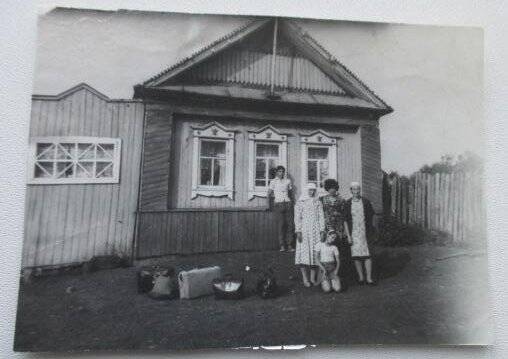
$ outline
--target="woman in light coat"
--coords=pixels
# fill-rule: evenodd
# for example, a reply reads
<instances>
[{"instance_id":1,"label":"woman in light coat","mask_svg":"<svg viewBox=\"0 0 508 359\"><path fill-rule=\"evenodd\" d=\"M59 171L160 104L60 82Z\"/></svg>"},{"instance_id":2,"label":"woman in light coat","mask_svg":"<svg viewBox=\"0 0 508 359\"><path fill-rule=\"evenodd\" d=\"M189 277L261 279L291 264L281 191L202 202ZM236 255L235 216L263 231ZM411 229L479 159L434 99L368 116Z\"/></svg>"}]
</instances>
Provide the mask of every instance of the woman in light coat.
<instances>
[{"instance_id":1,"label":"woman in light coat","mask_svg":"<svg viewBox=\"0 0 508 359\"><path fill-rule=\"evenodd\" d=\"M315 184L309 183L296 203L294 219L296 236L297 236L295 258L295 264L300 267L304 286L308 287L319 284L317 278L317 272L318 261L316 248L317 249L318 244L324 239L325 223L322 204L316 195L317 191Z\"/></svg>"}]
</instances>

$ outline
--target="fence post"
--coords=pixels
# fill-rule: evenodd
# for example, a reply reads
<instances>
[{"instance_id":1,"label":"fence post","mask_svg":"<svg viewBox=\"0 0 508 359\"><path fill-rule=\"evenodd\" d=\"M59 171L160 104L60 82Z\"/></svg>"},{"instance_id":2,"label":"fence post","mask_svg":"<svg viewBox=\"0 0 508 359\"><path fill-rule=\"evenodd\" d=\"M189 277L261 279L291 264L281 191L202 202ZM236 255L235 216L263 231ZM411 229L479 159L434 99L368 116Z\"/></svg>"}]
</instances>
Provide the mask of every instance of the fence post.
<instances>
[{"instance_id":1,"label":"fence post","mask_svg":"<svg viewBox=\"0 0 508 359\"><path fill-rule=\"evenodd\" d=\"M396 216L396 210L397 212L396 203L396 183L398 180L398 178L396 177L392 177L394 178L390 181L391 203L390 208L391 214L392 216Z\"/></svg>"}]
</instances>

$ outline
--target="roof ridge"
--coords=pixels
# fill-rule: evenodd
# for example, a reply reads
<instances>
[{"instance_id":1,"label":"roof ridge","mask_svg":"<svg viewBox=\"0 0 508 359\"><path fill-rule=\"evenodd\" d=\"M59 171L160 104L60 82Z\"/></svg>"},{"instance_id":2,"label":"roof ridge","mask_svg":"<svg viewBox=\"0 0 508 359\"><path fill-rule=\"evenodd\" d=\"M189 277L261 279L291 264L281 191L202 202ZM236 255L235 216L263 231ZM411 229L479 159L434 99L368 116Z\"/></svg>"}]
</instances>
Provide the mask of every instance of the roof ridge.
<instances>
[{"instance_id":1,"label":"roof ridge","mask_svg":"<svg viewBox=\"0 0 508 359\"><path fill-rule=\"evenodd\" d=\"M200 54L204 53L204 52L218 44L229 39L233 37L244 30L249 27L253 24L259 21L259 19L255 19L247 22L246 24L235 29L229 33L210 43L202 47L196 51L185 57L179 60L175 63L142 83L145 85L157 79L167 73L189 61Z\"/></svg>"},{"instance_id":2,"label":"roof ridge","mask_svg":"<svg viewBox=\"0 0 508 359\"><path fill-rule=\"evenodd\" d=\"M314 44L319 50L325 54L328 59L334 66L338 64L352 77L357 81L369 91L386 107L392 109L385 101L380 98L380 96L365 83L354 73L339 60L334 56L322 45L313 37L299 25L293 20L288 20L287 21L291 23L302 35L306 39Z\"/></svg>"}]
</instances>

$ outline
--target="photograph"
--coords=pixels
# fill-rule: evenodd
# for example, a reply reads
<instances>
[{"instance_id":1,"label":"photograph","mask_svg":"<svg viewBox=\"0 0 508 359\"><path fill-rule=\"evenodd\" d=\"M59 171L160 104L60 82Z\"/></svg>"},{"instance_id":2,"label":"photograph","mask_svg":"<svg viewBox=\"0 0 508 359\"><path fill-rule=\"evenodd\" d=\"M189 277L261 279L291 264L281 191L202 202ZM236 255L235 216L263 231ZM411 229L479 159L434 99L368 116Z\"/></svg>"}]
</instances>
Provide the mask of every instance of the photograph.
<instances>
[{"instance_id":1,"label":"photograph","mask_svg":"<svg viewBox=\"0 0 508 359\"><path fill-rule=\"evenodd\" d=\"M481 27L444 26L299 18L55 7L39 15L27 153L24 233L14 345L17 352L151 351L282 346L412 345L485 346L492 343L487 254L485 181L484 66L484 35Z\"/></svg>"}]
</instances>

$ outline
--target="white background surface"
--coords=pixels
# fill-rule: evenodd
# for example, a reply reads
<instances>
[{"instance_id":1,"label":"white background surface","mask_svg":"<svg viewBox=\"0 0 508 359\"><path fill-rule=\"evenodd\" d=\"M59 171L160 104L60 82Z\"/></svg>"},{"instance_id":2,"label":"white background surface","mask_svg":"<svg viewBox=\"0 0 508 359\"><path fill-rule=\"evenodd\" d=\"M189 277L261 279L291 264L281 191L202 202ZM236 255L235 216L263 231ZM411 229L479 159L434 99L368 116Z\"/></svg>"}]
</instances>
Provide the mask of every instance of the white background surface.
<instances>
[{"instance_id":1,"label":"white background surface","mask_svg":"<svg viewBox=\"0 0 508 359\"><path fill-rule=\"evenodd\" d=\"M508 294L505 242L507 238L508 197L506 153L508 138L508 85L508 12L504 1L441 0L429 1L408 0L362 1L349 2L317 0L272 0L228 1L224 0L122 1L27 1L1 0L0 5L0 193L0 357L54 357L48 354L40 355L13 353L12 349L18 285L18 277L21 254L25 177L25 165L36 36L36 17L40 4L47 10L57 3L63 6L115 9L121 8L185 12L270 15L421 24L479 26L484 28L485 42L485 113L487 132L487 167L489 254L490 280L495 336L495 345L485 348L397 347L391 346L369 347L345 347L285 352L262 353L258 351L204 351L151 354L150 357L209 358L252 358L261 356L311 358L508 358ZM106 354L83 355L79 357L135 357L135 354ZM69 357L65 354L56 357Z\"/></svg>"}]
</instances>

